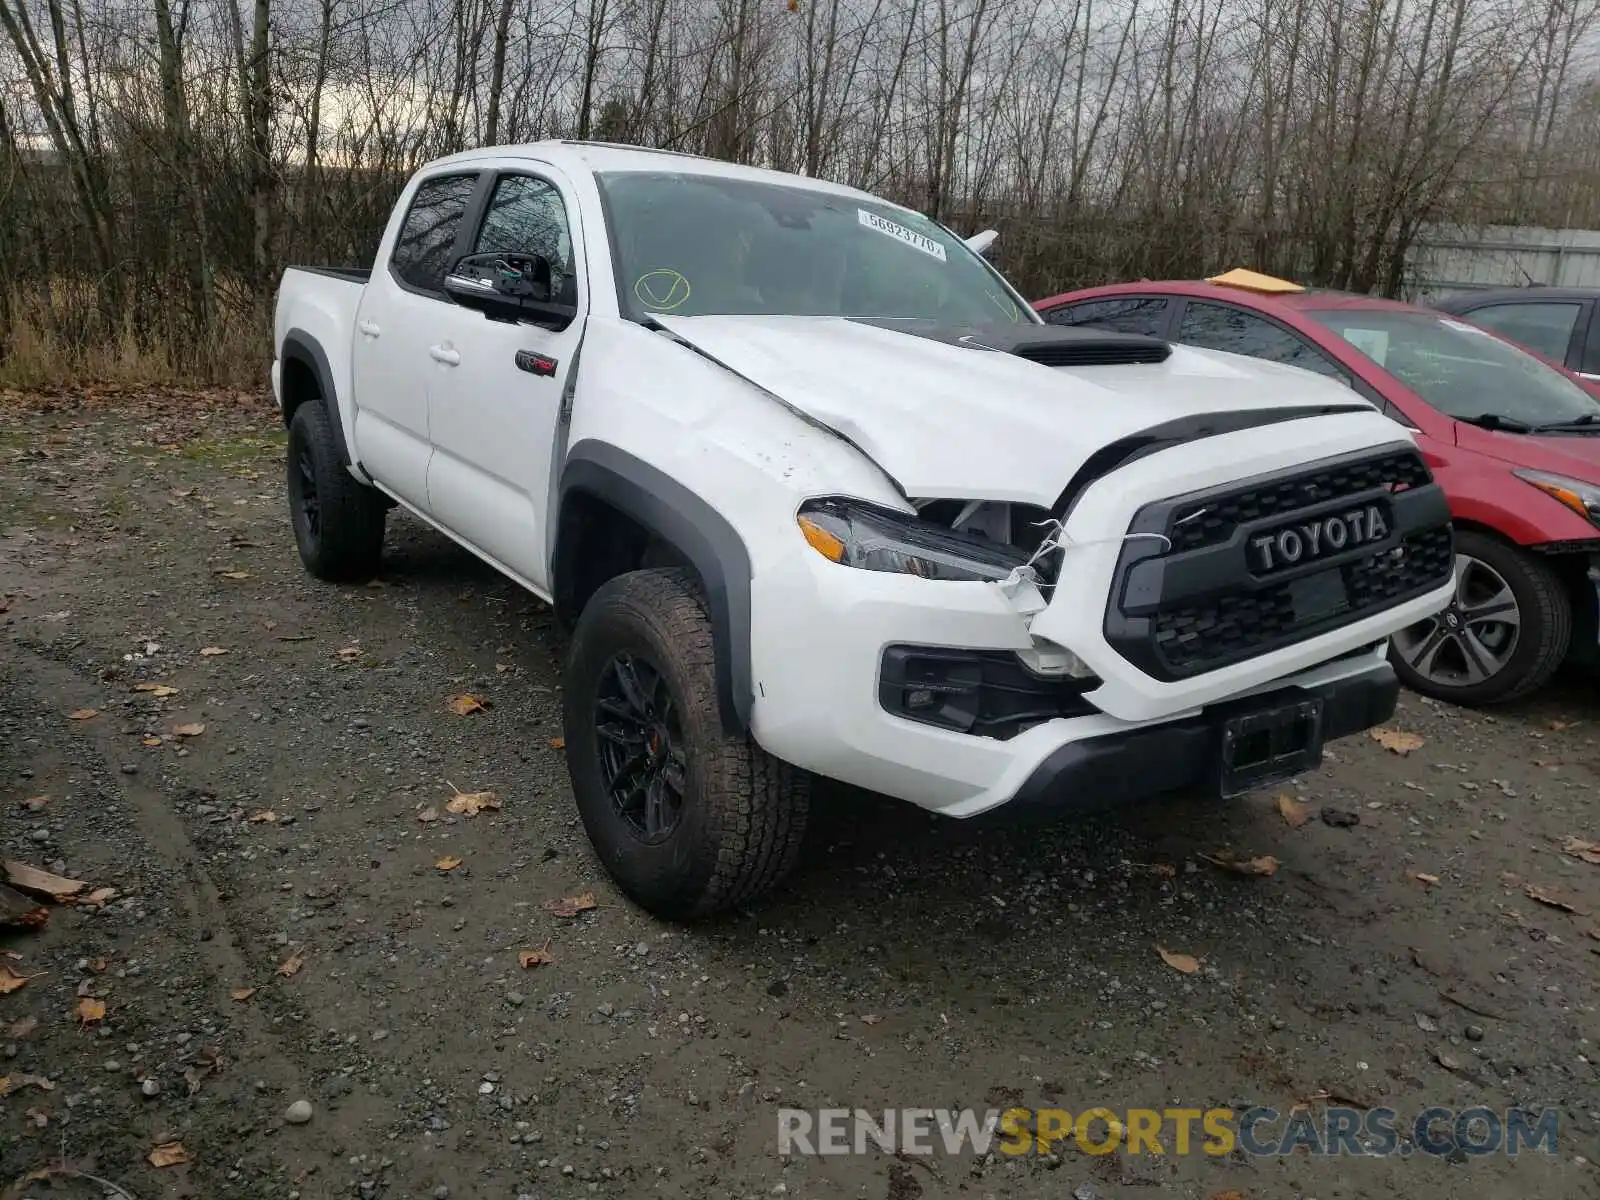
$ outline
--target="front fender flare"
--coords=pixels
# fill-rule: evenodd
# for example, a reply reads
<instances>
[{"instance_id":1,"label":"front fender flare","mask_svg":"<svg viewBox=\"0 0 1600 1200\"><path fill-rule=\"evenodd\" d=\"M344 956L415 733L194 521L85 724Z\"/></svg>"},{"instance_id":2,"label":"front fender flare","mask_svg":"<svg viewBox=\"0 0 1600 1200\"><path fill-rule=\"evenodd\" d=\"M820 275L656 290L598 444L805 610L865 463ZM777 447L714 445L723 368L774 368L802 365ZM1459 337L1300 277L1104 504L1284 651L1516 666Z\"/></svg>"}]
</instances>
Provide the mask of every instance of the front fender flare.
<instances>
[{"instance_id":1,"label":"front fender flare","mask_svg":"<svg viewBox=\"0 0 1600 1200\"><path fill-rule=\"evenodd\" d=\"M570 494L586 493L618 510L683 555L701 579L713 628L717 701L724 728L732 734L748 731L753 695L750 649L751 567L747 546L729 522L705 500L656 467L608 443L586 438L570 448L559 479L558 512L564 510ZM561 546L560 535L552 549L550 568L559 613L563 608L562 575L556 568L574 548ZM566 615L575 618L568 595Z\"/></svg>"}]
</instances>

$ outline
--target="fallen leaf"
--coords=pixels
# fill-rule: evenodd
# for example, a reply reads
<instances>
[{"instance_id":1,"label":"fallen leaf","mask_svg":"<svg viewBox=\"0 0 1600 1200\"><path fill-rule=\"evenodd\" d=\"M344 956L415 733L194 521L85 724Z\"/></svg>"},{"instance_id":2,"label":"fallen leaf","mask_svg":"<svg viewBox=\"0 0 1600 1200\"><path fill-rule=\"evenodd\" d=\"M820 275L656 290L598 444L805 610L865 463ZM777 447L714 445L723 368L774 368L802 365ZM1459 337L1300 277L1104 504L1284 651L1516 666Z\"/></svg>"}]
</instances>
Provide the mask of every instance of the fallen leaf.
<instances>
[{"instance_id":1,"label":"fallen leaf","mask_svg":"<svg viewBox=\"0 0 1600 1200\"><path fill-rule=\"evenodd\" d=\"M275 823L278 819L277 814L271 810L263 810L247 818L249 823Z\"/></svg>"},{"instance_id":2,"label":"fallen leaf","mask_svg":"<svg viewBox=\"0 0 1600 1200\"><path fill-rule=\"evenodd\" d=\"M4 875L6 883L20 891L57 902L65 902L75 897L87 886L85 882L66 878L16 861L8 860L0 864L0 872Z\"/></svg>"},{"instance_id":3,"label":"fallen leaf","mask_svg":"<svg viewBox=\"0 0 1600 1200\"><path fill-rule=\"evenodd\" d=\"M147 747L154 748L161 746L164 740L158 736L147 736L142 739L142 744Z\"/></svg>"},{"instance_id":4,"label":"fallen leaf","mask_svg":"<svg viewBox=\"0 0 1600 1200\"><path fill-rule=\"evenodd\" d=\"M1404 755L1423 746L1425 742L1420 735L1387 727L1377 727L1369 731L1369 735L1382 746L1394 753Z\"/></svg>"},{"instance_id":5,"label":"fallen leaf","mask_svg":"<svg viewBox=\"0 0 1600 1200\"><path fill-rule=\"evenodd\" d=\"M83 1025L97 1024L106 1017L106 1006L104 1001L93 997L81 998L74 1010L74 1017Z\"/></svg>"},{"instance_id":6,"label":"fallen leaf","mask_svg":"<svg viewBox=\"0 0 1600 1200\"><path fill-rule=\"evenodd\" d=\"M111 887L102 887L92 891L78 899L77 904L86 905L98 908L108 902L118 894L116 889Z\"/></svg>"},{"instance_id":7,"label":"fallen leaf","mask_svg":"<svg viewBox=\"0 0 1600 1200\"><path fill-rule=\"evenodd\" d=\"M199 653L201 656L210 657L220 656L229 653L227 649L215 646L202 647Z\"/></svg>"},{"instance_id":8,"label":"fallen leaf","mask_svg":"<svg viewBox=\"0 0 1600 1200\"><path fill-rule=\"evenodd\" d=\"M1157 945L1158 954L1168 966L1184 974L1193 974L1199 970L1200 965L1197 959L1189 955L1169 951Z\"/></svg>"},{"instance_id":9,"label":"fallen leaf","mask_svg":"<svg viewBox=\"0 0 1600 1200\"><path fill-rule=\"evenodd\" d=\"M519 964L524 970L536 966L554 964L555 958L547 946L537 950L524 950L519 953Z\"/></svg>"},{"instance_id":10,"label":"fallen leaf","mask_svg":"<svg viewBox=\"0 0 1600 1200\"><path fill-rule=\"evenodd\" d=\"M36 813L43 810L49 804L49 797L46 795L40 795L26 798L20 802L28 811Z\"/></svg>"},{"instance_id":11,"label":"fallen leaf","mask_svg":"<svg viewBox=\"0 0 1600 1200\"><path fill-rule=\"evenodd\" d=\"M1212 1193L1208 1200L1245 1200L1244 1194L1238 1190L1228 1189Z\"/></svg>"},{"instance_id":12,"label":"fallen leaf","mask_svg":"<svg viewBox=\"0 0 1600 1200\"><path fill-rule=\"evenodd\" d=\"M1548 728L1555 732L1563 732L1571 728L1579 722L1553 718L1548 721Z\"/></svg>"},{"instance_id":13,"label":"fallen leaf","mask_svg":"<svg viewBox=\"0 0 1600 1200\"><path fill-rule=\"evenodd\" d=\"M1414 878L1426 884L1433 885L1440 883L1440 878L1439 876L1421 872L1415 872Z\"/></svg>"},{"instance_id":14,"label":"fallen leaf","mask_svg":"<svg viewBox=\"0 0 1600 1200\"><path fill-rule=\"evenodd\" d=\"M0 1097L30 1086L43 1091L53 1091L55 1087L54 1083L44 1076L23 1074L15 1076L0 1076Z\"/></svg>"},{"instance_id":15,"label":"fallen leaf","mask_svg":"<svg viewBox=\"0 0 1600 1200\"><path fill-rule=\"evenodd\" d=\"M232 1000L238 1002L247 1001L258 990L254 987L245 987L232 990L230 994Z\"/></svg>"},{"instance_id":16,"label":"fallen leaf","mask_svg":"<svg viewBox=\"0 0 1600 1200\"><path fill-rule=\"evenodd\" d=\"M1567 837L1562 847L1564 852L1579 858L1583 861L1592 865L1600 865L1600 842L1593 842L1575 837Z\"/></svg>"},{"instance_id":17,"label":"fallen leaf","mask_svg":"<svg viewBox=\"0 0 1600 1200\"><path fill-rule=\"evenodd\" d=\"M1153 863L1151 864L1141 864L1153 874L1160 878L1171 879L1176 877L1177 869L1173 864L1165 863Z\"/></svg>"},{"instance_id":18,"label":"fallen leaf","mask_svg":"<svg viewBox=\"0 0 1600 1200\"><path fill-rule=\"evenodd\" d=\"M446 702L448 709L457 715L463 716L482 711L487 711L488 705L482 698L468 694L450 696Z\"/></svg>"},{"instance_id":19,"label":"fallen leaf","mask_svg":"<svg viewBox=\"0 0 1600 1200\"><path fill-rule=\"evenodd\" d=\"M549 744L553 749L561 750L565 748L565 739L562 737L551 738Z\"/></svg>"},{"instance_id":20,"label":"fallen leaf","mask_svg":"<svg viewBox=\"0 0 1600 1200\"><path fill-rule=\"evenodd\" d=\"M1276 874L1279 866L1278 860L1270 855L1244 860L1231 859L1202 853L1198 857L1224 870L1244 876L1255 877L1269 877Z\"/></svg>"},{"instance_id":21,"label":"fallen leaf","mask_svg":"<svg viewBox=\"0 0 1600 1200\"><path fill-rule=\"evenodd\" d=\"M456 856L448 855L438 859L435 865L437 869L445 871L453 870L462 865L463 860Z\"/></svg>"},{"instance_id":22,"label":"fallen leaf","mask_svg":"<svg viewBox=\"0 0 1600 1200\"><path fill-rule=\"evenodd\" d=\"M279 965L276 974L286 978L295 976L302 968L304 964L304 955L296 952Z\"/></svg>"},{"instance_id":23,"label":"fallen leaf","mask_svg":"<svg viewBox=\"0 0 1600 1200\"><path fill-rule=\"evenodd\" d=\"M96 973L103 973L108 967L108 961L102 957L97 957L90 960L88 964L90 970Z\"/></svg>"},{"instance_id":24,"label":"fallen leaf","mask_svg":"<svg viewBox=\"0 0 1600 1200\"><path fill-rule=\"evenodd\" d=\"M81 721L91 719L99 714L99 710L94 708L81 708L73 711L68 714L68 719Z\"/></svg>"},{"instance_id":25,"label":"fallen leaf","mask_svg":"<svg viewBox=\"0 0 1600 1200\"><path fill-rule=\"evenodd\" d=\"M1297 800L1288 793L1279 793L1276 798L1276 807L1283 820L1292 827L1299 828L1310 819L1311 811L1310 806Z\"/></svg>"},{"instance_id":26,"label":"fallen leaf","mask_svg":"<svg viewBox=\"0 0 1600 1200\"><path fill-rule=\"evenodd\" d=\"M21 1018L9 1024L5 1029L5 1037L9 1040L18 1040L28 1035L39 1025L37 1017L30 1015Z\"/></svg>"},{"instance_id":27,"label":"fallen leaf","mask_svg":"<svg viewBox=\"0 0 1600 1200\"><path fill-rule=\"evenodd\" d=\"M43 927L48 921L50 914L50 910L42 906L37 906L15 915L11 915L0 919L0 928L19 929L37 929Z\"/></svg>"},{"instance_id":28,"label":"fallen leaf","mask_svg":"<svg viewBox=\"0 0 1600 1200\"><path fill-rule=\"evenodd\" d=\"M147 693L156 698L163 698L178 694L179 689L172 686L150 682L134 683L132 690L138 692Z\"/></svg>"},{"instance_id":29,"label":"fallen leaf","mask_svg":"<svg viewBox=\"0 0 1600 1200\"><path fill-rule=\"evenodd\" d=\"M148 1162L155 1168L165 1168L192 1162L193 1158L180 1142L173 1141L158 1145L152 1148L148 1155Z\"/></svg>"},{"instance_id":30,"label":"fallen leaf","mask_svg":"<svg viewBox=\"0 0 1600 1200\"><path fill-rule=\"evenodd\" d=\"M188 723L172 726L172 732L176 735L182 737L195 737L203 733L206 727L203 723Z\"/></svg>"},{"instance_id":31,"label":"fallen leaf","mask_svg":"<svg viewBox=\"0 0 1600 1200\"><path fill-rule=\"evenodd\" d=\"M416 819L422 823L435 823L439 818L439 813L437 808L433 806L428 806L419 810L416 815Z\"/></svg>"},{"instance_id":32,"label":"fallen leaf","mask_svg":"<svg viewBox=\"0 0 1600 1200\"><path fill-rule=\"evenodd\" d=\"M250 574L248 571L240 569L221 569L216 572L220 577L232 580L241 580L249 578Z\"/></svg>"},{"instance_id":33,"label":"fallen leaf","mask_svg":"<svg viewBox=\"0 0 1600 1200\"><path fill-rule=\"evenodd\" d=\"M360 647L351 645L340 649L334 654L338 660L345 663L353 663L359 661L363 652Z\"/></svg>"},{"instance_id":34,"label":"fallen leaf","mask_svg":"<svg viewBox=\"0 0 1600 1200\"><path fill-rule=\"evenodd\" d=\"M1525 888L1525 895L1537 902L1564 912L1575 914L1580 911L1575 905L1556 894L1552 891L1538 885L1530 884Z\"/></svg>"},{"instance_id":35,"label":"fallen leaf","mask_svg":"<svg viewBox=\"0 0 1600 1200\"><path fill-rule=\"evenodd\" d=\"M458 791L445 805L447 812L472 817L484 810L498 810L503 806L497 795L491 791L464 793Z\"/></svg>"},{"instance_id":36,"label":"fallen leaf","mask_svg":"<svg viewBox=\"0 0 1600 1200\"><path fill-rule=\"evenodd\" d=\"M592 892L586 891L577 895L548 902L545 907L554 915L561 917L573 917L582 912L596 908L597 902Z\"/></svg>"},{"instance_id":37,"label":"fallen leaf","mask_svg":"<svg viewBox=\"0 0 1600 1200\"><path fill-rule=\"evenodd\" d=\"M6 995L16 991L25 985L30 980L38 977L43 972L25 976L18 974L8 965L0 963L0 995Z\"/></svg>"}]
</instances>

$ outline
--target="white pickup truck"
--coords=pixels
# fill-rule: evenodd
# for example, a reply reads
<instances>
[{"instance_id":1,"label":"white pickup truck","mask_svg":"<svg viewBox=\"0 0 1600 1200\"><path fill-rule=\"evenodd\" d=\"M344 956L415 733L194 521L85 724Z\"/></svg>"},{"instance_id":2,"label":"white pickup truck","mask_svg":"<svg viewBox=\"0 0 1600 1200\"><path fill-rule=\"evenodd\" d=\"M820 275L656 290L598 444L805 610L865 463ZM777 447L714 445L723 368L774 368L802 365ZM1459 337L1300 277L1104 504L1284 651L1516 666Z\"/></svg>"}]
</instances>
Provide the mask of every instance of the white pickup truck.
<instances>
[{"instance_id":1,"label":"white pickup truck","mask_svg":"<svg viewBox=\"0 0 1600 1200\"><path fill-rule=\"evenodd\" d=\"M277 295L273 384L289 434L287 490L299 552L315 577L355 582L378 571L387 510L400 504L551 604L572 638L564 683L565 751L577 807L601 863L636 903L673 920L743 905L774 885L793 864L806 823L810 779L827 776L962 818L1006 804L1101 808L1177 787L1238 795L1316 766L1325 741L1388 719L1398 690L1384 653L1389 634L1445 607L1452 594L1453 541L1446 502L1408 433L1347 388L1298 369L1131 336L1047 325L970 243L923 215L845 186L694 157L586 142L560 141L471 151L427 164L403 189L369 272L290 268Z\"/></svg>"}]
</instances>

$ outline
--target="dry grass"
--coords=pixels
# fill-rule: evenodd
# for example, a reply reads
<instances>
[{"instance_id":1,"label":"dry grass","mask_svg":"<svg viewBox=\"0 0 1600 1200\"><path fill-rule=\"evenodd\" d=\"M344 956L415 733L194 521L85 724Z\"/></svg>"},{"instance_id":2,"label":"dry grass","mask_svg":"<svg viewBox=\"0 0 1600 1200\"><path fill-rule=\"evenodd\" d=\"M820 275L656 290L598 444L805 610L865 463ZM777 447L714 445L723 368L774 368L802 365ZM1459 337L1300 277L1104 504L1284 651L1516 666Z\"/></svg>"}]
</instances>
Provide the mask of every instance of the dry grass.
<instances>
[{"instance_id":1,"label":"dry grass","mask_svg":"<svg viewBox=\"0 0 1600 1200\"><path fill-rule=\"evenodd\" d=\"M12 321L9 329L0 328L0 387L22 390L92 383L138 386L206 385L257 390L265 386L270 366L270 319L224 309L219 336L208 345L175 346L171 339L136 338L131 319L109 334L102 333L94 288L56 281L47 292L13 289L8 298Z\"/></svg>"}]
</instances>

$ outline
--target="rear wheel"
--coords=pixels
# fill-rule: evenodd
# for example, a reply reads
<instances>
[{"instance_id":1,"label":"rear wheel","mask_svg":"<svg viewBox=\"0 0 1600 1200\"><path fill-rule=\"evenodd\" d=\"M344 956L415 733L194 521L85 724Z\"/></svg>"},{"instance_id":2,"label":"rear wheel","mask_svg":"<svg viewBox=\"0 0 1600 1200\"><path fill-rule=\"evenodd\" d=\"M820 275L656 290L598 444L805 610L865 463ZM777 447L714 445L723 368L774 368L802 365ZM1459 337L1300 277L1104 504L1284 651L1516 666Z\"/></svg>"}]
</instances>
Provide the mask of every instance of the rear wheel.
<instances>
[{"instance_id":1,"label":"rear wheel","mask_svg":"<svg viewBox=\"0 0 1600 1200\"><path fill-rule=\"evenodd\" d=\"M716 695L712 625L692 576L678 568L633 571L605 583L587 603L574 628L564 683L565 751L579 814L600 861L629 897L657 916L678 921L706 916L754 900L776 885L792 868L803 839L809 804L809 776L763 752L746 734L729 734L722 728Z\"/></svg>"},{"instance_id":2,"label":"rear wheel","mask_svg":"<svg viewBox=\"0 0 1600 1200\"><path fill-rule=\"evenodd\" d=\"M306 569L317 578L333 582L364 582L377 574L380 566L387 505L382 494L352 476L342 460L327 409L319 400L300 404L291 420L288 439L287 491L292 523L299 552Z\"/></svg>"},{"instance_id":3,"label":"rear wheel","mask_svg":"<svg viewBox=\"0 0 1600 1200\"><path fill-rule=\"evenodd\" d=\"M1571 640L1572 616L1570 599L1558 576L1536 556L1485 533L1467 529L1456 534L1455 593L1446 610L1393 635L1390 658L1403 683L1418 693L1464 705L1502 703L1529 693L1548 681L1565 657Z\"/></svg>"}]
</instances>

